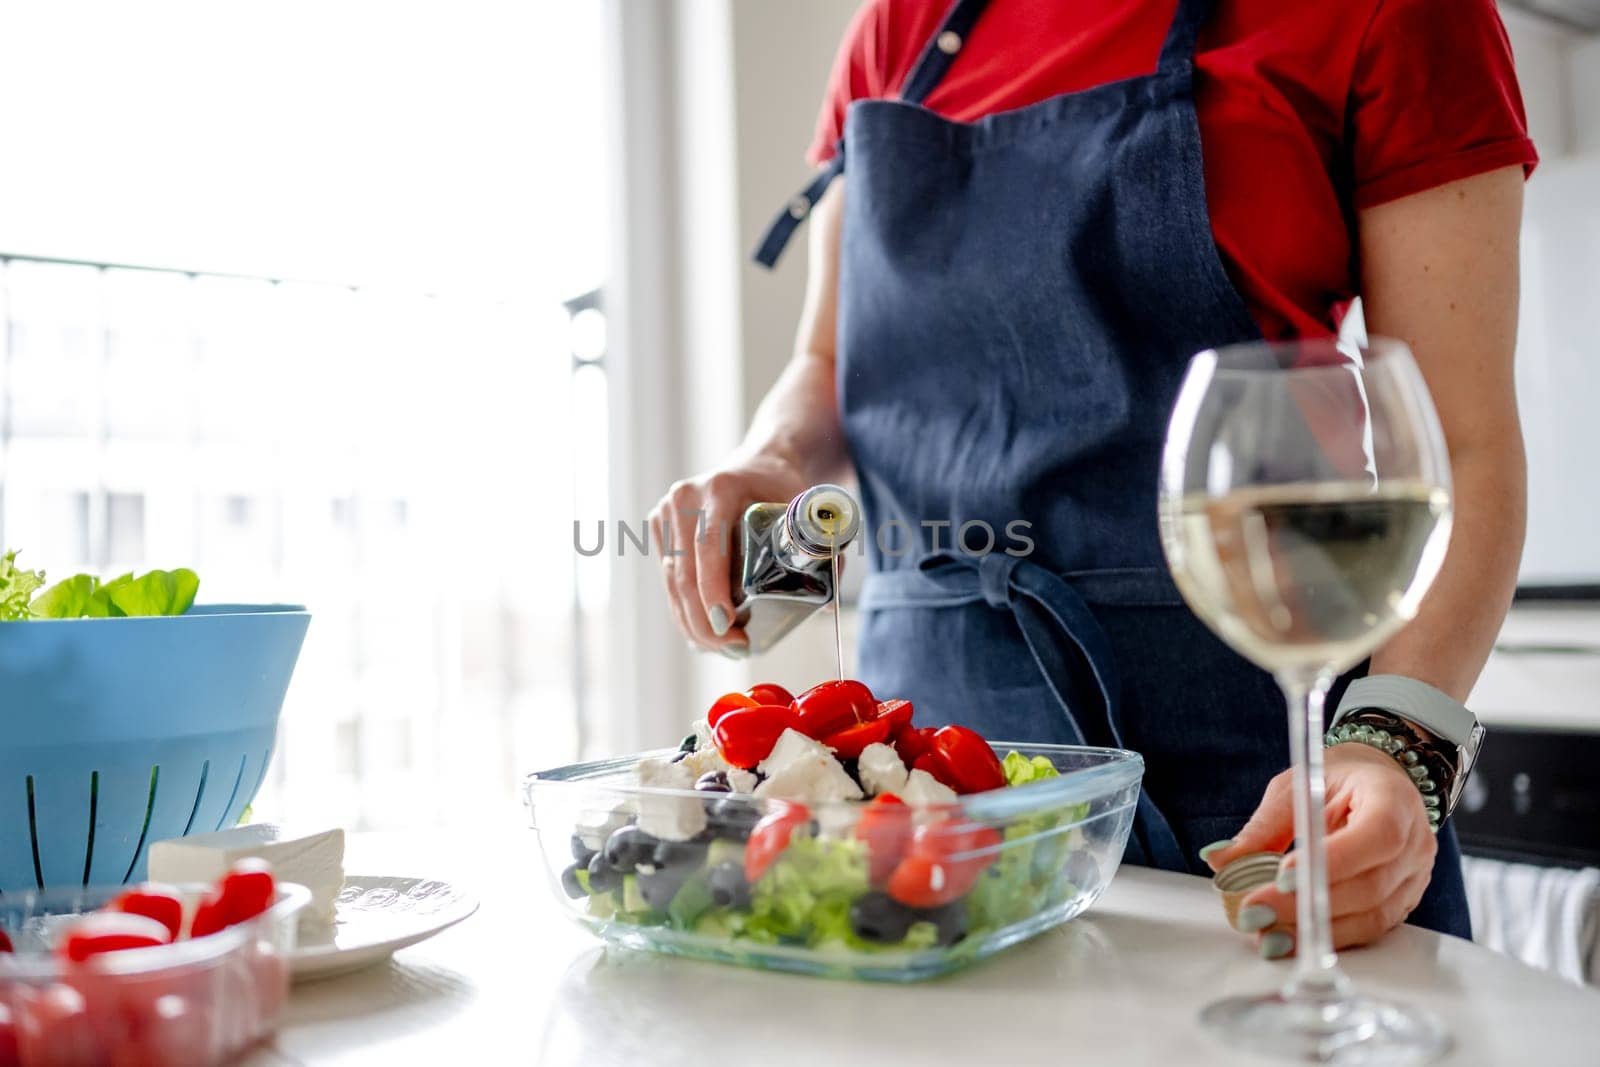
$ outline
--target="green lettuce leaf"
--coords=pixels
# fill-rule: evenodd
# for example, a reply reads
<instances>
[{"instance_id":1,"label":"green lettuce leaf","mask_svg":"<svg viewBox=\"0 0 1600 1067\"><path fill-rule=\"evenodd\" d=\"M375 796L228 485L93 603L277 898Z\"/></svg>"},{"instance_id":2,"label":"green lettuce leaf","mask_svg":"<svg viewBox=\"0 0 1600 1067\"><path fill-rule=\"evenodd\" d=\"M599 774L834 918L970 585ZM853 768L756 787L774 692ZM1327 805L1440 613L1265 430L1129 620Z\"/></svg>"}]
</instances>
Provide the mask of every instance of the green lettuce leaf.
<instances>
[{"instance_id":1,"label":"green lettuce leaf","mask_svg":"<svg viewBox=\"0 0 1600 1067\"><path fill-rule=\"evenodd\" d=\"M1043 756L1036 756L1031 759L1016 751L1011 751L1005 757L1002 763L1008 786L1014 787L1045 779L1058 777L1059 773L1049 759Z\"/></svg>"},{"instance_id":2,"label":"green lettuce leaf","mask_svg":"<svg viewBox=\"0 0 1600 1067\"><path fill-rule=\"evenodd\" d=\"M199 578L192 570L181 568L172 571L154 570L137 577L130 573L102 583L92 575L80 574L57 583L38 595L30 607L35 618L58 619L116 617L170 616L184 614L193 604L199 585Z\"/></svg>"},{"instance_id":3,"label":"green lettuce leaf","mask_svg":"<svg viewBox=\"0 0 1600 1067\"><path fill-rule=\"evenodd\" d=\"M20 621L30 618L29 605L34 593L44 584L45 576L43 572L16 568L15 561L18 551L12 550L0 557L0 621Z\"/></svg>"}]
</instances>

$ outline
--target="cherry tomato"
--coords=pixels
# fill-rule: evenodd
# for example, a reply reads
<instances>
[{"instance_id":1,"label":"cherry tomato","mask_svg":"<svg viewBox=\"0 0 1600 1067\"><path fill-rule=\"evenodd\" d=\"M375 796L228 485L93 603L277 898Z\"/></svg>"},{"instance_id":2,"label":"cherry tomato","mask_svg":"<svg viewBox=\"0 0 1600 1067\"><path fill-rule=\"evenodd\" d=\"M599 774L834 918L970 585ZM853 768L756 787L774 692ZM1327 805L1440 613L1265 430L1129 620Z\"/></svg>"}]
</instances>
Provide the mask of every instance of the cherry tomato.
<instances>
[{"instance_id":1,"label":"cherry tomato","mask_svg":"<svg viewBox=\"0 0 1600 1067\"><path fill-rule=\"evenodd\" d=\"M222 903L220 893L214 890L205 895L199 903L191 921L189 936L193 938L205 937L224 929L228 924L226 911Z\"/></svg>"},{"instance_id":2,"label":"cherry tomato","mask_svg":"<svg viewBox=\"0 0 1600 1067\"><path fill-rule=\"evenodd\" d=\"M93 1064L102 1061L102 1052L98 1047L85 999L79 991L64 983L54 983L41 990L23 990L17 996L15 1025L18 1048L18 1062L29 1064Z\"/></svg>"},{"instance_id":3,"label":"cherry tomato","mask_svg":"<svg viewBox=\"0 0 1600 1067\"><path fill-rule=\"evenodd\" d=\"M909 700L894 699L880 702L877 706L877 714L879 718L887 720L890 724L890 734L898 734L901 730L910 727L914 708Z\"/></svg>"},{"instance_id":4,"label":"cherry tomato","mask_svg":"<svg viewBox=\"0 0 1600 1067\"><path fill-rule=\"evenodd\" d=\"M835 750L836 756L841 759L857 759L868 745L885 742L890 738L890 723L884 718L852 725L823 739L824 744Z\"/></svg>"},{"instance_id":5,"label":"cherry tomato","mask_svg":"<svg viewBox=\"0 0 1600 1067\"><path fill-rule=\"evenodd\" d=\"M781 686L771 683L759 683L744 691L744 695L754 700L757 705L792 705L795 698L790 692Z\"/></svg>"},{"instance_id":6,"label":"cherry tomato","mask_svg":"<svg viewBox=\"0 0 1600 1067\"><path fill-rule=\"evenodd\" d=\"M787 847L795 830L807 825L811 818L809 810L803 805L790 802L780 802L753 827L745 851L745 876L752 885L764 874Z\"/></svg>"},{"instance_id":7,"label":"cherry tomato","mask_svg":"<svg viewBox=\"0 0 1600 1067\"><path fill-rule=\"evenodd\" d=\"M276 894L276 885L269 862L254 858L247 858L235 863L216 885L225 925L231 925L252 919L269 908Z\"/></svg>"},{"instance_id":8,"label":"cherry tomato","mask_svg":"<svg viewBox=\"0 0 1600 1067\"><path fill-rule=\"evenodd\" d=\"M101 953L168 944L172 939L165 926L154 919L141 915L112 912L94 912L74 920L56 949L58 954L74 962L80 962Z\"/></svg>"},{"instance_id":9,"label":"cherry tomato","mask_svg":"<svg viewBox=\"0 0 1600 1067\"><path fill-rule=\"evenodd\" d=\"M936 762L943 766L945 773L934 775L961 794L973 794L1003 787L1006 783L1003 767L990 745L981 735L965 727L950 725L938 729L932 737L933 755Z\"/></svg>"},{"instance_id":10,"label":"cherry tomato","mask_svg":"<svg viewBox=\"0 0 1600 1067\"><path fill-rule=\"evenodd\" d=\"M183 902L175 888L157 883L147 883L136 888L125 891L108 904L106 910L144 916L155 920L167 928L171 939L176 940L180 933L183 915Z\"/></svg>"},{"instance_id":11,"label":"cherry tomato","mask_svg":"<svg viewBox=\"0 0 1600 1067\"><path fill-rule=\"evenodd\" d=\"M711 706L707 713L706 718L708 725L715 726L721 717L729 711L737 709L757 706L760 702L743 693L728 693L717 699ZM788 700L780 703L788 704Z\"/></svg>"},{"instance_id":12,"label":"cherry tomato","mask_svg":"<svg viewBox=\"0 0 1600 1067\"><path fill-rule=\"evenodd\" d=\"M17 1027L11 1010L4 1001L0 999L0 1065L11 1067L21 1062Z\"/></svg>"},{"instance_id":13,"label":"cherry tomato","mask_svg":"<svg viewBox=\"0 0 1600 1067\"><path fill-rule=\"evenodd\" d=\"M910 907L931 908L951 903L969 893L985 869L996 861L1003 839L999 832L981 824L946 820L916 829L908 852L889 877L887 891L892 898Z\"/></svg>"},{"instance_id":14,"label":"cherry tomato","mask_svg":"<svg viewBox=\"0 0 1600 1067\"><path fill-rule=\"evenodd\" d=\"M864 808L855 827L854 836L867 845L869 862L869 880L873 886L883 886L900 862L911 840L913 830L910 809L895 795L886 793L878 796Z\"/></svg>"},{"instance_id":15,"label":"cherry tomato","mask_svg":"<svg viewBox=\"0 0 1600 1067\"><path fill-rule=\"evenodd\" d=\"M902 762L908 767L912 767L932 750L932 736L936 732L934 728L921 728L906 726L895 733L893 744Z\"/></svg>"},{"instance_id":16,"label":"cherry tomato","mask_svg":"<svg viewBox=\"0 0 1600 1067\"><path fill-rule=\"evenodd\" d=\"M835 680L821 683L805 691L794 700L794 710L802 723L802 731L818 741L853 724L872 720L877 717L877 703L870 691L863 683L853 680Z\"/></svg>"},{"instance_id":17,"label":"cherry tomato","mask_svg":"<svg viewBox=\"0 0 1600 1067\"><path fill-rule=\"evenodd\" d=\"M799 719L789 708L777 706L756 706L731 710L722 715L712 728L713 739L724 760L733 766L748 769L753 768L770 754L779 737L788 729L801 729Z\"/></svg>"},{"instance_id":18,"label":"cherry tomato","mask_svg":"<svg viewBox=\"0 0 1600 1067\"><path fill-rule=\"evenodd\" d=\"M14 950L11 940L3 928L0 928L0 952L13 952Z\"/></svg>"}]
</instances>

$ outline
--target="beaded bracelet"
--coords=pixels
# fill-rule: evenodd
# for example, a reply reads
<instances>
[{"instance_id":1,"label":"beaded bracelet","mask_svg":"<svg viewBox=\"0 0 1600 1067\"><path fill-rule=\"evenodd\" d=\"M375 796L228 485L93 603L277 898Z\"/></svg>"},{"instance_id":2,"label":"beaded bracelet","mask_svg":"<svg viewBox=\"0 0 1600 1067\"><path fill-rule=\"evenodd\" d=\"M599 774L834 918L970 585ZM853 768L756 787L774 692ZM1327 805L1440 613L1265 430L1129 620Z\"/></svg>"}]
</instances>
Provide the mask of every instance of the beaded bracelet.
<instances>
[{"instance_id":1,"label":"beaded bracelet","mask_svg":"<svg viewBox=\"0 0 1600 1067\"><path fill-rule=\"evenodd\" d=\"M1438 785L1416 750L1409 746L1406 739L1394 735L1387 730L1366 724L1346 722L1327 732L1324 739L1327 747L1350 742L1365 744L1394 757L1407 773L1421 793L1431 832L1438 833L1442 820Z\"/></svg>"}]
</instances>

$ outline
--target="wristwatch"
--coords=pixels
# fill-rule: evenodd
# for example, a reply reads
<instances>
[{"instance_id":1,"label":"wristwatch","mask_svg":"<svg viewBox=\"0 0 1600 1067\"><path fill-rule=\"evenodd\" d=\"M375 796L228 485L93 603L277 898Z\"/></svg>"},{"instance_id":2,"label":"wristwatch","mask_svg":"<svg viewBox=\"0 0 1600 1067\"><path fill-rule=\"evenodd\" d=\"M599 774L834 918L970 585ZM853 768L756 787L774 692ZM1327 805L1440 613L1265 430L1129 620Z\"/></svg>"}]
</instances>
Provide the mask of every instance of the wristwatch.
<instances>
[{"instance_id":1,"label":"wristwatch","mask_svg":"<svg viewBox=\"0 0 1600 1067\"><path fill-rule=\"evenodd\" d=\"M1376 675L1355 680L1349 685L1329 726L1329 736L1342 738L1361 727L1384 731L1392 738L1389 750L1406 767L1423 792L1435 829L1452 813L1479 754L1486 730L1469 709L1443 692L1424 682L1398 675Z\"/></svg>"}]
</instances>

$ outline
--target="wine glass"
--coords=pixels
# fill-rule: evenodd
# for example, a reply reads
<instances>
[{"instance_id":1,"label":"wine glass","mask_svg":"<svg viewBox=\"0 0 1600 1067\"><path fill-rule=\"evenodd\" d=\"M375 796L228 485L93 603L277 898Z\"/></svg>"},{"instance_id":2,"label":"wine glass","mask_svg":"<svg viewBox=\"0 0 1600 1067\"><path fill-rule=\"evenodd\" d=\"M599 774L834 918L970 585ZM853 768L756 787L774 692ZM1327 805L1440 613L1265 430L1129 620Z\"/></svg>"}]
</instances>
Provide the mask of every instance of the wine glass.
<instances>
[{"instance_id":1,"label":"wine glass","mask_svg":"<svg viewBox=\"0 0 1600 1067\"><path fill-rule=\"evenodd\" d=\"M1231 1044L1311 1062L1416 1062L1444 1052L1448 1042L1436 1018L1414 1009L1355 994L1339 969L1331 941L1324 839L1323 707L1327 690L1339 673L1357 664L1409 622L1443 562L1451 527L1450 464L1430 396L1408 349L1402 342L1376 338L1363 345L1328 340L1244 344L1200 353L1191 361L1170 420L1161 469L1160 522L1163 545L1176 584L1195 613L1234 650L1274 675L1286 697L1289 715L1296 838L1297 958L1292 979L1278 992L1222 1000L1203 1009L1201 1020Z\"/></svg>"}]
</instances>

